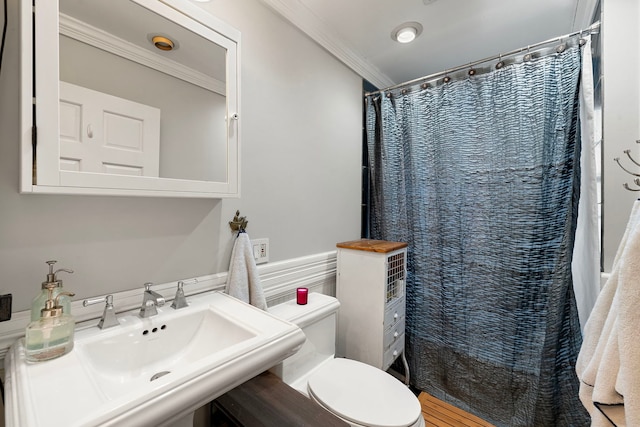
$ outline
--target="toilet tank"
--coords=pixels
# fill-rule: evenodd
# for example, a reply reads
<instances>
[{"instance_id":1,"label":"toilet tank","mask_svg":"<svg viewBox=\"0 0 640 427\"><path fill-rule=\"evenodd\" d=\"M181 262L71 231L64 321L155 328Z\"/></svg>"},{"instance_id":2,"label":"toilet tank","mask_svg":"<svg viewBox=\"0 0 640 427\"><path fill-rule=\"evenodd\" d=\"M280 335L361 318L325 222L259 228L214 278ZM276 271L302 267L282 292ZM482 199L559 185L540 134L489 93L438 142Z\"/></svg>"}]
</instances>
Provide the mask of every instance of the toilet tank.
<instances>
[{"instance_id":1,"label":"toilet tank","mask_svg":"<svg viewBox=\"0 0 640 427\"><path fill-rule=\"evenodd\" d=\"M306 388L305 378L325 361L333 359L335 353L336 331L336 317L340 304L336 298L318 293L309 293L307 305L298 305L294 299L269 308L271 314L295 324L302 329L306 336L306 340L298 352L286 359L280 364L270 370L280 377L286 383L302 391Z\"/></svg>"}]
</instances>

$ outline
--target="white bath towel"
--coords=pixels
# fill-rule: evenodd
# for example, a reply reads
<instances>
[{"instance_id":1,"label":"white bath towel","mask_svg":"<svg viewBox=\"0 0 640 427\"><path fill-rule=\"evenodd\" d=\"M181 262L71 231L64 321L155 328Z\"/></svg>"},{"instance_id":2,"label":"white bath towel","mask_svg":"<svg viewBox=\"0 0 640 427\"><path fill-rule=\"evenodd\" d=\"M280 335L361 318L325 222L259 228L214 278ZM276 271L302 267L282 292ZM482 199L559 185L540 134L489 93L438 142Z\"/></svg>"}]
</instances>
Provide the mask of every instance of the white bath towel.
<instances>
[{"instance_id":1,"label":"white bath towel","mask_svg":"<svg viewBox=\"0 0 640 427\"><path fill-rule=\"evenodd\" d=\"M592 417L592 427L617 426L640 426L640 202L636 200L625 232L615 257L611 275L600 294L585 326L583 342L576 365L577 374L581 381L580 388L580 399Z\"/></svg>"},{"instance_id":2,"label":"white bath towel","mask_svg":"<svg viewBox=\"0 0 640 427\"><path fill-rule=\"evenodd\" d=\"M267 306L262 286L253 255L252 247L249 236L246 232L241 232L236 239L232 252L228 275L226 285L226 292L232 296L257 307L266 311Z\"/></svg>"}]
</instances>

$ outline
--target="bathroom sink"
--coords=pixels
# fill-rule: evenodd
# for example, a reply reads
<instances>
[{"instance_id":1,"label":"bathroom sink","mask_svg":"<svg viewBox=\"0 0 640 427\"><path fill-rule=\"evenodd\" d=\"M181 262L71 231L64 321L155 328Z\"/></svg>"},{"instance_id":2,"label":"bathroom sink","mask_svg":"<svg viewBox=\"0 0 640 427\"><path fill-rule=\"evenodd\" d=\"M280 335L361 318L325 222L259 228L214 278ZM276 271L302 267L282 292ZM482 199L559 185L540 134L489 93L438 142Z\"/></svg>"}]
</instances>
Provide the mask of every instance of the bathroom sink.
<instances>
[{"instance_id":1,"label":"bathroom sink","mask_svg":"<svg viewBox=\"0 0 640 427\"><path fill-rule=\"evenodd\" d=\"M18 340L6 355L5 401L7 426L107 426L174 425L197 408L286 358L297 350L304 340L304 333L295 326L220 292L214 292L188 298L189 306L178 311L166 306L158 309L158 315L143 319L134 312L119 316L120 326L101 330L97 326L76 331L74 349L68 354L53 360L32 364L26 362L23 340Z\"/></svg>"},{"instance_id":2,"label":"bathroom sink","mask_svg":"<svg viewBox=\"0 0 640 427\"><path fill-rule=\"evenodd\" d=\"M256 331L234 322L212 309L205 310L181 310L169 319L164 318L159 322L152 318L149 326L140 325L132 330L118 331L115 327L113 333L93 334L92 339L78 343L76 349L81 359L87 360L88 374L95 377L100 388L109 398L115 398L138 384L144 387L148 383L181 368L198 362L210 355L216 354L219 361L226 355L234 355L234 350L240 344L258 336Z\"/></svg>"}]
</instances>

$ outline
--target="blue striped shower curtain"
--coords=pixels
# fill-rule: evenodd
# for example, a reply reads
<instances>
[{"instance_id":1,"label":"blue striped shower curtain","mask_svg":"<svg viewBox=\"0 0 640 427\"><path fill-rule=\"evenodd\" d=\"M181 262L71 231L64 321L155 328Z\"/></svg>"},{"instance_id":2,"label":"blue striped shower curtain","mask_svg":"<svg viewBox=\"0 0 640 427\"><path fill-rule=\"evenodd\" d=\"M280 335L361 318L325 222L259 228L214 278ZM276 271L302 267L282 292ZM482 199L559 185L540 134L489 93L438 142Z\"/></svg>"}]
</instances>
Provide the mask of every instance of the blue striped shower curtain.
<instances>
[{"instance_id":1,"label":"blue striped shower curtain","mask_svg":"<svg viewBox=\"0 0 640 427\"><path fill-rule=\"evenodd\" d=\"M572 287L571 266L579 188L578 95L581 57L580 46L572 46L563 51L426 89L394 90L366 97L366 127L371 183L370 221L372 238L408 242L406 351L413 385L475 414L498 426L585 426L590 422L578 398L578 383L573 369L582 339Z\"/></svg>"}]
</instances>

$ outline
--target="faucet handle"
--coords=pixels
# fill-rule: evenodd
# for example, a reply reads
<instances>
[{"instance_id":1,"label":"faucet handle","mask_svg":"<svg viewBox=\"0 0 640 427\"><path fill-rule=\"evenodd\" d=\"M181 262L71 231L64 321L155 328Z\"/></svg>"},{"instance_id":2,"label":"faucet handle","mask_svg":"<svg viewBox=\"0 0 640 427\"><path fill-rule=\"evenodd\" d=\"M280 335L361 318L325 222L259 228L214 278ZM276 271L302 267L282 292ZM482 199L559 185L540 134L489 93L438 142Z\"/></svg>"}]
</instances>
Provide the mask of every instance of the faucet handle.
<instances>
[{"instance_id":1,"label":"faucet handle","mask_svg":"<svg viewBox=\"0 0 640 427\"><path fill-rule=\"evenodd\" d=\"M102 316L98 324L99 329L104 329L115 326L119 325L115 312L113 304L113 295L105 295L107 296L88 299L83 300L83 306L87 307L87 306L100 303L105 301L105 308L103 312Z\"/></svg>"},{"instance_id":2,"label":"faucet handle","mask_svg":"<svg viewBox=\"0 0 640 427\"><path fill-rule=\"evenodd\" d=\"M156 292L151 290L151 286L155 284L151 282L147 282L144 284L145 290L145 292L148 292L154 296L154 300L153 302L155 306L160 307L164 306L165 302L165 298L160 294Z\"/></svg>"},{"instance_id":3,"label":"faucet handle","mask_svg":"<svg viewBox=\"0 0 640 427\"><path fill-rule=\"evenodd\" d=\"M183 308L188 306L188 304L185 297L183 288L184 284L191 283L198 283L197 278L183 281L178 281L177 286L177 290L173 301L171 307L177 310L178 309Z\"/></svg>"},{"instance_id":4,"label":"faucet handle","mask_svg":"<svg viewBox=\"0 0 640 427\"><path fill-rule=\"evenodd\" d=\"M150 299L148 300L143 301L143 305L141 306L140 313L140 317L145 318L157 315L157 311L156 304L153 300Z\"/></svg>"}]
</instances>

